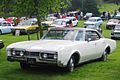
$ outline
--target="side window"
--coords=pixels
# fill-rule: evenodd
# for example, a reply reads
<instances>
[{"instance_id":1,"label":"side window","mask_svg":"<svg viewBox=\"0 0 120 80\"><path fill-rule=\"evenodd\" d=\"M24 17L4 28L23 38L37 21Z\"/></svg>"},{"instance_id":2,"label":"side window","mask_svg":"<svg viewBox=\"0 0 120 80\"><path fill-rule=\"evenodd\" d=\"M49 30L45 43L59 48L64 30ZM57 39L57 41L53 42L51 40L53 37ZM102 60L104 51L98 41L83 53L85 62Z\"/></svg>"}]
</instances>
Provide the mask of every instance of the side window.
<instances>
[{"instance_id":1,"label":"side window","mask_svg":"<svg viewBox=\"0 0 120 80\"><path fill-rule=\"evenodd\" d=\"M76 37L76 41L80 41L83 40L83 31L79 31Z\"/></svg>"},{"instance_id":2,"label":"side window","mask_svg":"<svg viewBox=\"0 0 120 80\"><path fill-rule=\"evenodd\" d=\"M7 26L7 23L5 22L4 21L3 26Z\"/></svg>"},{"instance_id":3,"label":"side window","mask_svg":"<svg viewBox=\"0 0 120 80\"><path fill-rule=\"evenodd\" d=\"M99 34L95 31L86 31L85 38L86 41L92 41L99 40L101 38Z\"/></svg>"},{"instance_id":4,"label":"side window","mask_svg":"<svg viewBox=\"0 0 120 80\"><path fill-rule=\"evenodd\" d=\"M11 26L11 24L9 23L6 24L9 26Z\"/></svg>"}]
</instances>

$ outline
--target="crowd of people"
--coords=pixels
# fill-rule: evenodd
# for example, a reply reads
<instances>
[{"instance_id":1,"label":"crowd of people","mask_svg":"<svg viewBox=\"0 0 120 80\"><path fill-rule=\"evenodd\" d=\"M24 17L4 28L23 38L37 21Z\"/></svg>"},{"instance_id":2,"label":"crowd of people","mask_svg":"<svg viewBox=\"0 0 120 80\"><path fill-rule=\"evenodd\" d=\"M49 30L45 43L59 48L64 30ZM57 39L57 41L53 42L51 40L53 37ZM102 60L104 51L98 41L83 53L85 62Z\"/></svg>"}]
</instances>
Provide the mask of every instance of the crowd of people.
<instances>
[{"instance_id":1,"label":"crowd of people","mask_svg":"<svg viewBox=\"0 0 120 80\"><path fill-rule=\"evenodd\" d=\"M118 10L114 10L114 12L112 12L106 11L102 13L101 17L107 20L109 20L110 19L116 15L120 14L120 7Z\"/></svg>"}]
</instances>

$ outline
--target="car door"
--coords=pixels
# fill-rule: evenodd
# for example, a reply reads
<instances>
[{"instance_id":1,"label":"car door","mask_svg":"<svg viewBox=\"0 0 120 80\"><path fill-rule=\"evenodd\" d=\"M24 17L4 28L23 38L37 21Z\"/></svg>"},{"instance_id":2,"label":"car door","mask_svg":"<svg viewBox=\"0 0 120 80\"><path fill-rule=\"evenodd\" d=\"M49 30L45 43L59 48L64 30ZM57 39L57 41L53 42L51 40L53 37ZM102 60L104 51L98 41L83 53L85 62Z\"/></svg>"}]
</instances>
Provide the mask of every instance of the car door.
<instances>
[{"instance_id":1,"label":"car door","mask_svg":"<svg viewBox=\"0 0 120 80\"><path fill-rule=\"evenodd\" d=\"M95 59L101 57L102 53L103 55L105 44L104 40L98 32L94 31L87 31L89 32L88 36L89 34L89 39L88 40L90 45L94 44L92 45L94 45L94 49L92 54L90 55L92 59Z\"/></svg>"},{"instance_id":2,"label":"car door","mask_svg":"<svg viewBox=\"0 0 120 80\"><path fill-rule=\"evenodd\" d=\"M97 53L95 51L96 48L95 47L95 42L89 41L88 42L88 38L87 40L89 32L85 32L82 34L84 34L82 39L81 36L82 38L81 34L81 31L79 31L76 38L76 43L79 45L77 46L80 52L81 60L81 62L83 62L93 59L93 54ZM85 40L85 38L86 38L86 39Z\"/></svg>"},{"instance_id":3,"label":"car door","mask_svg":"<svg viewBox=\"0 0 120 80\"><path fill-rule=\"evenodd\" d=\"M93 36L94 35L94 31L90 30L87 30L85 34L86 48L89 48L89 51L87 51L88 53L86 54L89 54L85 57L89 60L97 58L96 57L96 41Z\"/></svg>"}]
</instances>

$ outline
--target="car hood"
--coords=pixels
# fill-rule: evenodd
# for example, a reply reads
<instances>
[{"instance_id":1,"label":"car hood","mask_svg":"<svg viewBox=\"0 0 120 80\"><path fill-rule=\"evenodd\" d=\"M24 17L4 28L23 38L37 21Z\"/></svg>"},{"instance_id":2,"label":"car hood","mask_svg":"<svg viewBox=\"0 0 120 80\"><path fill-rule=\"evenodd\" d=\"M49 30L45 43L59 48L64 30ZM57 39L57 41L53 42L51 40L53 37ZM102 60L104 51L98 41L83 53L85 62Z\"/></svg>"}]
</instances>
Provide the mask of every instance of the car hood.
<instances>
[{"instance_id":1,"label":"car hood","mask_svg":"<svg viewBox=\"0 0 120 80\"><path fill-rule=\"evenodd\" d=\"M118 24L120 21L116 19L110 19L107 23L107 25L112 24Z\"/></svg>"},{"instance_id":2,"label":"car hood","mask_svg":"<svg viewBox=\"0 0 120 80\"><path fill-rule=\"evenodd\" d=\"M61 27L62 28L67 26L65 25L60 25L52 24L49 26L54 27Z\"/></svg>"},{"instance_id":3,"label":"car hood","mask_svg":"<svg viewBox=\"0 0 120 80\"><path fill-rule=\"evenodd\" d=\"M37 40L33 41L26 41L14 43L8 46L7 49L23 49L29 51L36 51L43 50L52 51L50 50L55 51L56 51L61 49L65 47L65 46L69 46L74 45L73 41L65 40Z\"/></svg>"},{"instance_id":4,"label":"car hood","mask_svg":"<svg viewBox=\"0 0 120 80\"><path fill-rule=\"evenodd\" d=\"M84 22L84 24L96 24L98 22L93 22L88 21Z\"/></svg>"},{"instance_id":5,"label":"car hood","mask_svg":"<svg viewBox=\"0 0 120 80\"><path fill-rule=\"evenodd\" d=\"M17 26L12 29L33 29L39 26Z\"/></svg>"},{"instance_id":6,"label":"car hood","mask_svg":"<svg viewBox=\"0 0 120 80\"><path fill-rule=\"evenodd\" d=\"M43 24L50 24L54 21L43 21L45 22L40 22Z\"/></svg>"},{"instance_id":7,"label":"car hood","mask_svg":"<svg viewBox=\"0 0 120 80\"><path fill-rule=\"evenodd\" d=\"M112 32L119 33L120 33L120 30L115 30Z\"/></svg>"}]
</instances>

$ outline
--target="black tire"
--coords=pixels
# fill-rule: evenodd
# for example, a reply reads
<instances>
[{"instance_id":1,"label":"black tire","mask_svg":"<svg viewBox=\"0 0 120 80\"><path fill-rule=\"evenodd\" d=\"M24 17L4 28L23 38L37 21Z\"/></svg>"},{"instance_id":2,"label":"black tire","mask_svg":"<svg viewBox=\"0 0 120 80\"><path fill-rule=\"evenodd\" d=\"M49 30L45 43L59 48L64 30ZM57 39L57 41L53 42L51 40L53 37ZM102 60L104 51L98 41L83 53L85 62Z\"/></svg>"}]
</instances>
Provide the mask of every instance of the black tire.
<instances>
[{"instance_id":1,"label":"black tire","mask_svg":"<svg viewBox=\"0 0 120 80\"><path fill-rule=\"evenodd\" d=\"M111 39L115 40L114 36L113 38L112 36Z\"/></svg>"},{"instance_id":2,"label":"black tire","mask_svg":"<svg viewBox=\"0 0 120 80\"><path fill-rule=\"evenodd\" d=\"M20 62L20 65L21 69L26 70L24 69L29 69L30 67L30 65L28 63Z\"/></svg>"},{"instance_id":3,"label":"black tire","mask_svg":"<svg viewBox=\"0 0 120 80\"><path fill-rule=\"evenodd\" d=\"M101 58L101 61L107 61L108 57L108 50L106 49L103 54Z\"/></svg>"},{"instance_id":4,"label":"black tire","mask_svg":"<svg viewBox=\"0 0 120 80\"><path fill-rule=\"evenodd\" d=\"M74 57L73 55L70 59L66 68L67 72L73 72L75 65Z\"/></svg>"},{"instance_id":5,"label":"black tire","mask_svg":"<svg viewBox=\"0 0 120 80\"><path fill-rule=\"evenodd\" d=\"M0 34L1 36L2 32L0 29Z\"/></svg>"}]
</instances>

